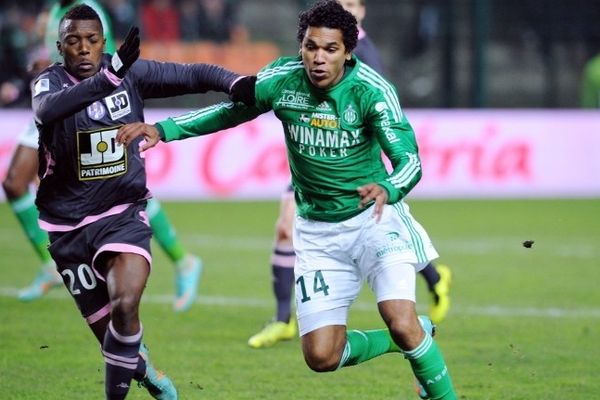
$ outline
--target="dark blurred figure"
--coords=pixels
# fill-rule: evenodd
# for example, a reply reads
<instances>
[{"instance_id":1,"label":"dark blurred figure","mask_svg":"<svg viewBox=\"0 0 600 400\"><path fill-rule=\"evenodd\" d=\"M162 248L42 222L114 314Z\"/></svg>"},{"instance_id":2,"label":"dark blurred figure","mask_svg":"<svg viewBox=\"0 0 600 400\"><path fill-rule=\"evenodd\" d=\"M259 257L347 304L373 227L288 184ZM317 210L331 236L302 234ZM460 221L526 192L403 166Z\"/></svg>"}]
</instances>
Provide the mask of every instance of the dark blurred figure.
<instances>
[{"instance_id":1,"label":"dark blurred figure","mask_svg":"<svg viewBox=\"0 0 600 400\"><path fill-rule=\"evenodd\" d=\"M441 9L439 0L418 0L416 3L416 10L414 17L412 33L412 37L408 44L407 57L415 57L425 52L434 41L440 35L441 27Z\"/></svg>"},{"instance_id":2,"label":"dark blurred figure","mask_svg":"<svg viewBox=\"0 0 600 400\"><path fill-rule=\"evenodd\" d=\"M138 25L137 6L140 1L120 0L108 0L105 2L107 11L109 14L112 21L113 31L115 38L124 39L130 27L134 25Z\"/></svg>"},{"instance_id":3,"label":"dark blurred figure","mask_svg":"<svg viewBox=\"0 0 600 400\"><path fill-rule=\"evenodd\" d=\"M584 108L591 108L596 109L600 108L600 47L596 54L585 63L582 76L580 90L580 105Z\"/></svg>"},{"instance_id":4,"label":"dark blurred figure","mask_svg":"<svg viewBox=\"0 0 600 400\"><path fill-rule=\"evenodd\" d=\"M141 7L141 17L143 36L144 39L150 41L177 41L181 39L180 32L180 25L179 12L173 0L145 0Z\"/></svg>"},{"instance_id":5,"label":"dark blurred figure","mask_svg":"<svg viewBox=\"0 0 600 400\"><path fill-rule=\"evenodd\" d=\"M0 107L13 106L26 106L29 101L27 63L27 51L30 44L28 36L21 26L23 22L24 16L22 10L15 5L11 5L0 14L0 62L2 66L0 69Z\"/></svg>"},{"instance_id":6,"label":"dark blurred figure","mask_svg":"<svg viewBox=\"0 0 600 400\"><path fill-rule=\"evenodd\" d=\"M180 24L180 32L182 41L191 42L196 41L200 39L200 33L198 25L199 23L198 19L200 14L200 5L198 0L183 0L179 2Z\"/></svg>"},{"instance_id":7,"label":"dark blurred figure","mask_svg":"<svg viewBox=\"0 0 600 400\"><path fill-rule=\"evenodd\" d=\"M247 38L247 31L237 20L238 3L226 0L198 0L198 12L196 21L196 25L198 30L198 36L200 40L207 40L219 43L242 40ZM184 0L183 3L188 3L189 1Z\"/></svg>"}]
</instances>

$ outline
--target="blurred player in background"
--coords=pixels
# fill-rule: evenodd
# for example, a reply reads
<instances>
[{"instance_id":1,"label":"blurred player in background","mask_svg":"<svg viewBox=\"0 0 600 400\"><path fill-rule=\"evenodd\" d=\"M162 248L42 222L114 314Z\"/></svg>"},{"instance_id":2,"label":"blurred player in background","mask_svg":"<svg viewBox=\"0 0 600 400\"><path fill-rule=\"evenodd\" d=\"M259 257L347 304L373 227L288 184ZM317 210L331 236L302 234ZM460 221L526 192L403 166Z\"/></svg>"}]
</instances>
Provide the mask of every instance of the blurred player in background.
<instances>
[{"instance_id":1,"label":"blurred player in background","mask_svg":"<svg viewBox=\"0 0 600 400\"><path fill-rule=\"evenodd\" d=\"M292 291L294 284L294 272L295 256L292 240L292 227L295 211L295 206L292 186L290 185L281 198L278 218L275 225L275 242L271 257L271 272L273 291L276 301L276 314L273 319L266 324L261 331L249 338L248 345L253 348L268 348L283 340L292 339L297 333L296 320L290 316L292 312L291 303ZM451 279L451 271L446 265L429 263L420 273L425 278L431 296L429 314L432 321L436 324L440 323L445 317L450 305L449 291ZM365 0L339 0L343 7L356 17L359 32L357 46L353 52L359 59L379 73L383 74L383 64L377 49L362 27L362 23L366 15Z\"/></svg>"},{"instance_id":2,"label":"blurred player in background","mask_svg":"<svg viewBox=\"0 0 600 400\"><path fill-rule=\"evenodd\" d=\"M62 285L62 280L56 271L56 267L47 249L49 235L38 226L38 211L34 203L35 197L29 187L35 182L38 165L38 133L32 120L20 137L3 184L3 188L12 209L42 262L40 270L32 283L18 293L21 301L31 301L41 298L50 288ZM158 200L150 198L147 210L154 236L171 261L174 263L176 271L175 281L176 285L176 294L173 306L175 311L185 311L195 302L202 269L202 263L200 258L187 252ZM115 47L109 16L98 2L91 0L65 0L53 3L49 11L44 37L45 47L49 55L33 61L33 65L44 68L51 62L59 62L60 58L56 45L59 22L63 15L74 5L87 4L97 12L103 25L106 42L105 51L110 54L114 53Z\"/></svg>"},{"instance_id":3,"label":"blurred player in background","mask_svg":"<svg viewBox=\"0 0 600 400\"><path fill-rule=\"evenodd\" d=\"M300 44L300 56L280 58L261 70L256 80L256 106L248 107L238 104L224 103L153 124L135 123L120 128L116 140L129 145L144 135L146 142L141 149L151 148L160 140L168 141L199 136L230 128L270 111L282 122L297 209L293 229L297 316L305 362L313 371L324 372L358 364L387 353L401 352L409 362L416 377L422 386L421 398L457 399L443 356L432 337L433 329L430 319L416 315L416 273L438 255L425 230L412 216L403 200L421 178L421 168L414 132L401 109L395 88L379 74L351 54L359 37L355 17L334 0L318 1L307 11L300 14L297 37ZM359 294L365 280L376 296L378 310L388 329L346 331L347 319L350 306ZM382 150L391 162L393 170L388 174L381 156Z\"/></svg>"},{"instance_id":4,"label":"blurred player in background","mask_svg":"<svg viewBox=\"0 0 600 400\"><path fill-rule=\"evenodd\" d=\"M583 108L593 108L595 109L600 108L600 54L598 54L588 60L584 67L581 85L580 101Z\"/></svg>"},{"instance_id":5,"label":"blurred player in background","mask_svg":"<svg viewBox=\"0 0 600 400\"><path fill-rule=\"evenodd\" d=\"M142 344L143 329L138 308L151 268L151 231L147 214L147 201L151 196L146 184L145 164L139 150L140 140L125 148L114 141L118 128L124 124L144 120L143 109L145 99L169 97L212 90L227 93L236 101L240 86L247 82L243 77L214 65L162 63L138 59L140 52L139 29L132 28L122 44L112 57L104 52L103 26L97 13L88 5L78 5L68 10L60 21L58 49L64 61L48 67L33 82L32 106L40 138L38 171L40 182L36 200L41 228L49 232L49 251L65 284L90 328L100 343L105 363L105 398L112 400L124 399L129 391L131 380L136 379L156 399L177 400L177 392L170 379L153 368L148 359L148 351ZM253 95L253 82L245 92Z\"/></svg>"}]
</instances>

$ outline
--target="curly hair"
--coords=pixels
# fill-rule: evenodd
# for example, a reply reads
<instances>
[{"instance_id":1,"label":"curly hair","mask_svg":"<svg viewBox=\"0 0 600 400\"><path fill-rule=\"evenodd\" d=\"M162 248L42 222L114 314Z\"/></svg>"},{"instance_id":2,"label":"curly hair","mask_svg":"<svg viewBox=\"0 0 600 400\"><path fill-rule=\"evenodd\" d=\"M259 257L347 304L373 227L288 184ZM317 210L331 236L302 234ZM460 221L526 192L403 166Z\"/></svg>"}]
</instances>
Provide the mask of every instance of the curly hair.
<instances>
[{"instance_id":1,"label":"curly hair","mask_svg":"<svg viewBox=\"0 0 600 400\"><path fill-rule=\"evenodd\" d=\"M68 10L66 14L61 18L59 25L59 31L62 31L62 26L65 20L98 20L102 29L102 23L100 18L97 12L91 7L85 4L81 4L74 7Z\"/></svg>"},{"instance_id":2,"label":"curly hair","mask_svg":"<svg viewBox=\"0 0 600 400\"><path fill-rule=\"evenodd\" d=\"M333 29L338 29L342 32L343 38L343 42L347 51L350 52L354 50L357 44L358 36L357 20L352 14L344 9L342 5L335 0L320 0L309 9L300 13L297 35L298 42L302 43L305 34L308 27L323 27Z\"/></svg>"}]
</instances>

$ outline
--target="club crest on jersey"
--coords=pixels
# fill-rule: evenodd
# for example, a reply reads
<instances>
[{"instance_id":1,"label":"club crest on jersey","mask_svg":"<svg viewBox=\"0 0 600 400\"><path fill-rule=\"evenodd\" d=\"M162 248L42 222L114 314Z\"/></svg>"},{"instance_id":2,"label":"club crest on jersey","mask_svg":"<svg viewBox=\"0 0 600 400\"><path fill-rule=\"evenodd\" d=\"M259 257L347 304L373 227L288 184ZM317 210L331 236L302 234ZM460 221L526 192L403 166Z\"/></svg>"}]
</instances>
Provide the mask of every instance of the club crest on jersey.
<instances>
[{"instance_id":1,"label":"club crest on jersey","mask_svg":"<svg viewBox=\"0 0 600 400\"><path fill-rule=\"evenodd\" d=\"M79 180L83 181L104 179L125 174L127 170L127 153L125 147L116 141L117 129L113 128L105 130L90 132L77 132L77 143L79 170Z\"/></svg>"},{"instance_id":2,"label":"club crest on jersey","mask_svg":"<svg viewBox=\"0 0 600 400\"><path fill-rule=\"evenodd\" d=\"M358 116L357 112L354 109L351 104L349 104L343 113L343 117L344 121L350 124L352 124L357 121Z\"/></svg>"},{"instance_id":3,"label":"club crest on jersey","mask_svg":"<svg viewBox=\"0 0 600 400\"><path fill-rule=\"evenodd\" d=\"M122 117L126 115L131 113L131 106L127 91L122 91L105 98L105 100L110 116L112 120L117 120Z\"/></svg>"},{"instance_id":4,"label":"club crest on jersey","mask_svg":"<svg viewBox=\"0 0 600 400\"><path fill-rule=\"evenodd\" d=\"M102 103L101 101L96 101L86 108L87 115L92 119L94 120L98 120L102 119L105 115L106 113L105 108Z\"/></svg>"}]
</instances>

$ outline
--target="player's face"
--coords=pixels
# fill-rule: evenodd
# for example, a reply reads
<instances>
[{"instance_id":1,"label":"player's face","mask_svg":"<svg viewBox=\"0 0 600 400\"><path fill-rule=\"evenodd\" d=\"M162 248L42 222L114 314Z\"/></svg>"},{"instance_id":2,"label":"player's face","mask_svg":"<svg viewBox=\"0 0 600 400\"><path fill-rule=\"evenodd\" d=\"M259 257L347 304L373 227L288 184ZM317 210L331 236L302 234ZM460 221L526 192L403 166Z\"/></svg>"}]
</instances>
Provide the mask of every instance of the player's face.
<instances>
[{"instance_id":1,"label":"player's face","mask_svg":"<svg viewBox=\"0 0 600 400\"><path fill-rule=\"evenodd\" d=\"M322 27L311 27L309 26L306 31L302 42L300 51L302 58L305 70L312 84L319 88L324 89L330 88L339 82L343 76L345 62L351 58L351 53L346 52L341 30Z\"/></svg>"},{"instance_id":2,"label":"player's face","mask_svg":"<svg viewBox=\"0 0 600 400\"><path fill-rule=\"evenodd\" d=\"M338 0L341 5L357 19L358 25L360 25L365 16L365 6L361 4L361 0Z\"/></svg>"},{"instance_id":3,"label":"player's face","mask_svg":"<svg viewBox=\"0 0 600 400\"><path fill-rule=\"evenodd\" d=\"M96 20L65 20L60 28L60 40L58 43L58 49L64 60L65 67L70 74L79 79L84 79L94 75L99 71L101 63L102 54L104 50L105 38L103 37L102 26L100 22Z\"/></svg>"}]
</instances>

